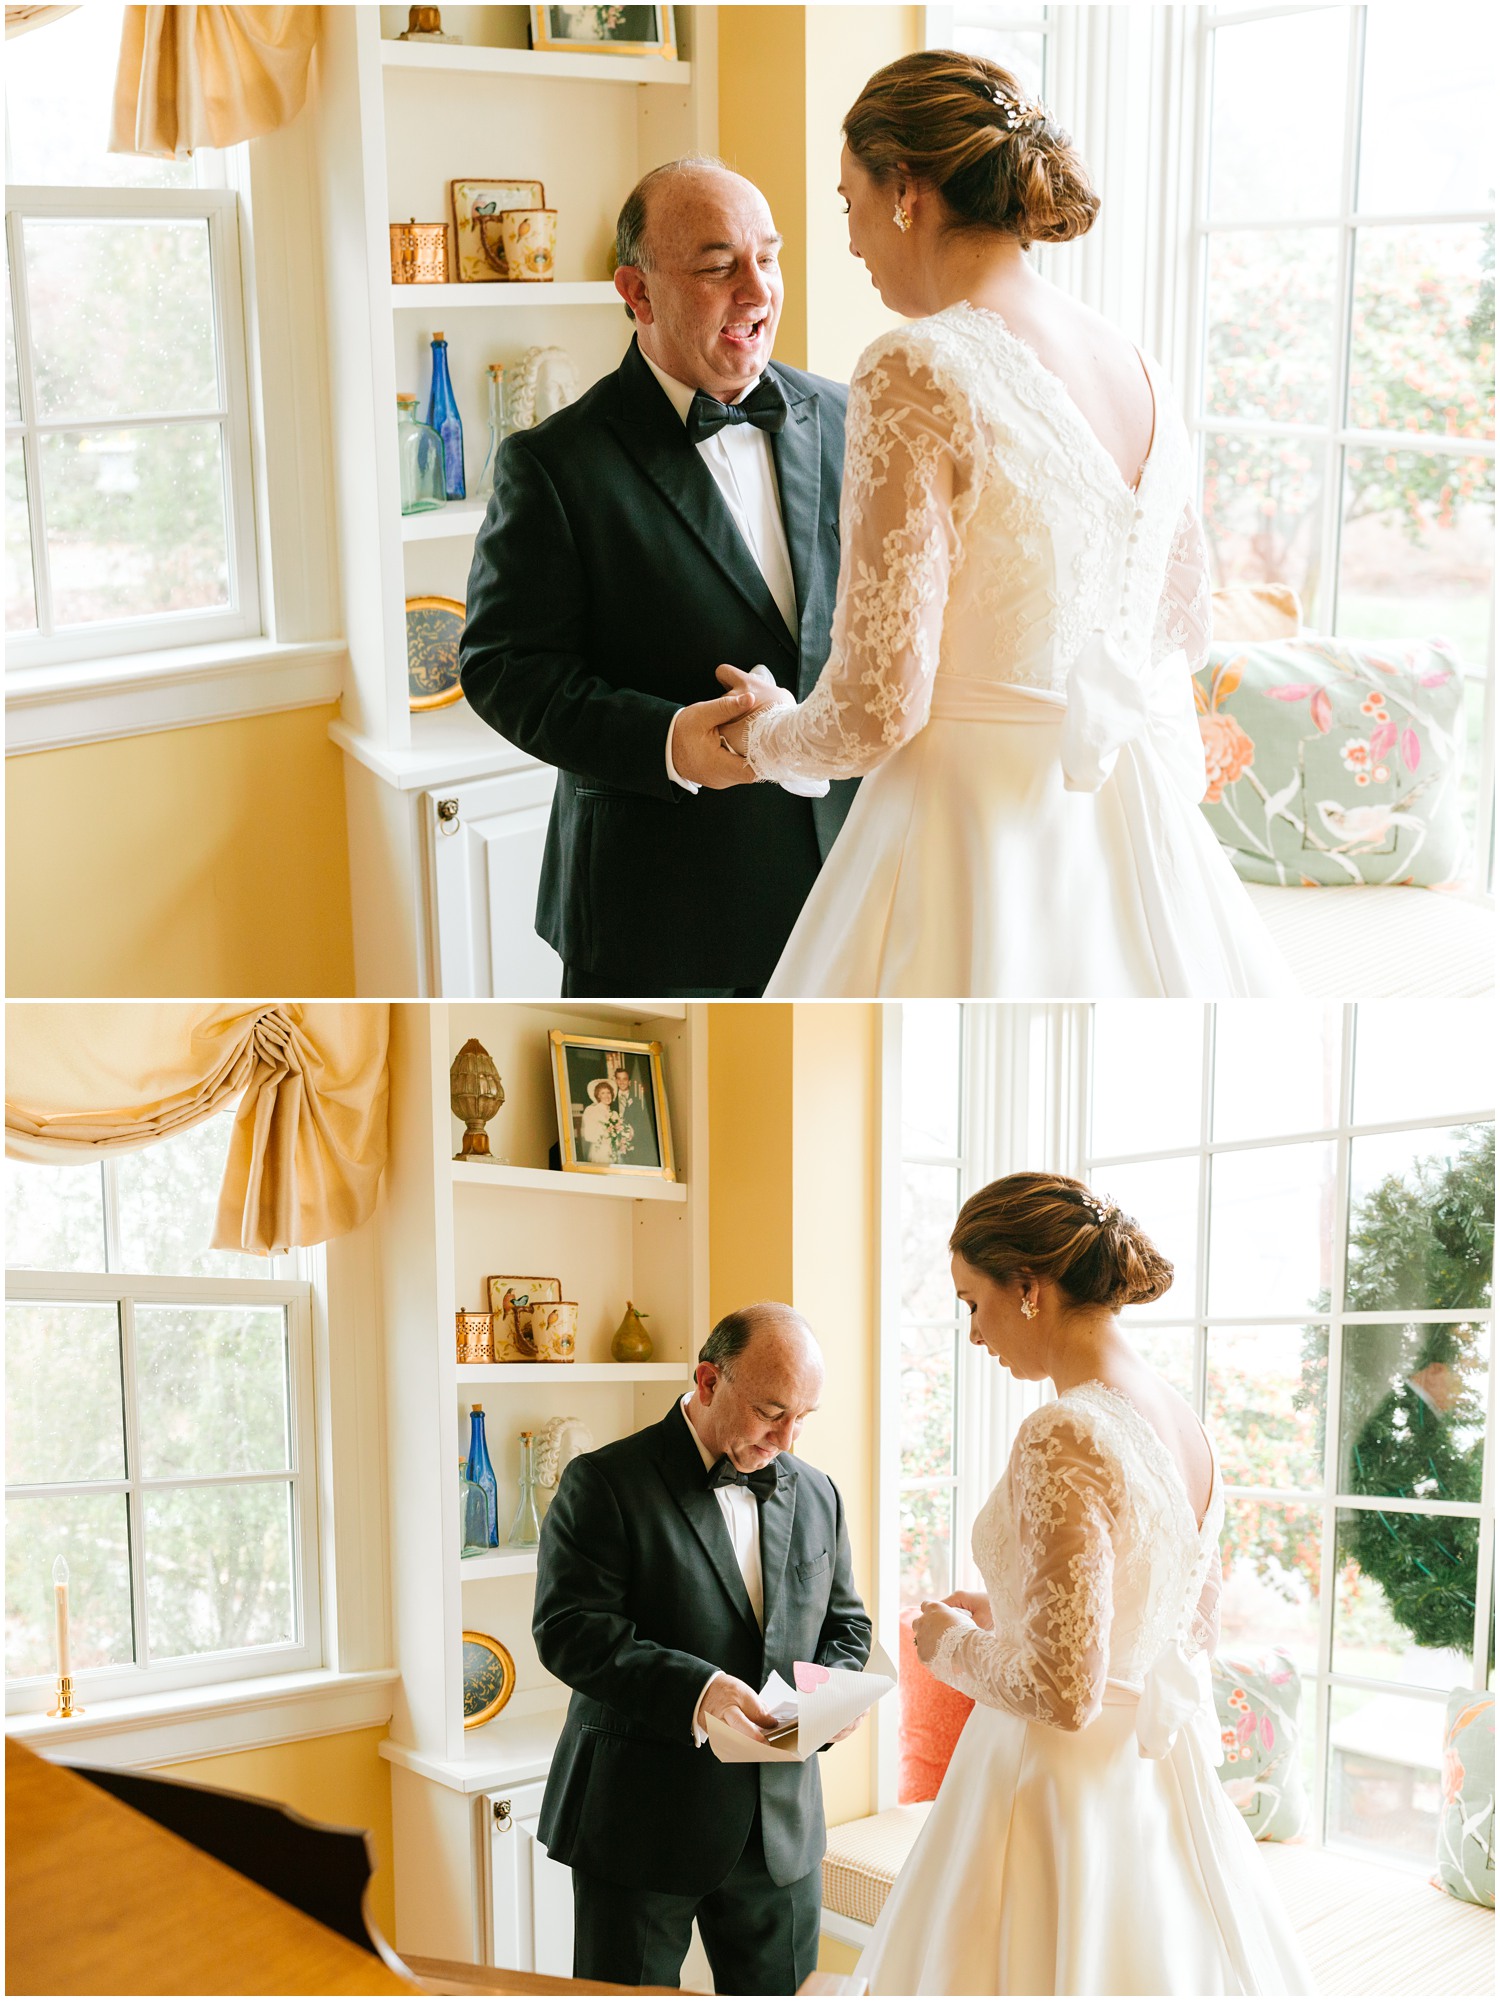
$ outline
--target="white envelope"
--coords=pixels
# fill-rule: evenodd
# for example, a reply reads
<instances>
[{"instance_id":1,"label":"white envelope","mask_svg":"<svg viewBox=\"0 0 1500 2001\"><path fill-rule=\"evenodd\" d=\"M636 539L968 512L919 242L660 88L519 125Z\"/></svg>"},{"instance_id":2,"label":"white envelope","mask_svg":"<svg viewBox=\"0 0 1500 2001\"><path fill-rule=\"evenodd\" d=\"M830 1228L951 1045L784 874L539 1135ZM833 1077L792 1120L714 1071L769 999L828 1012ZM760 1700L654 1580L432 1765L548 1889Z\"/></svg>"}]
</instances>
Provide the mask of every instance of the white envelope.
<instances>
[{"instance_id":1,"label":"white envelope","mask_svg":"<svg viewBox=\"0 0 1500 2001\"><path fill-rule=\"evenodd\" d=\"M763 1706L777 1716L783 1727L764 1742L750 1738L713 1715L705 1720L711 1749L722 1762L804 1762L841 1731L861 1717L896 1686L896 1671L885 1651L876 1644L864 1672L794 1662L795 1689L775 1672L759 1694Z\"/></svg>"}]
</instances>

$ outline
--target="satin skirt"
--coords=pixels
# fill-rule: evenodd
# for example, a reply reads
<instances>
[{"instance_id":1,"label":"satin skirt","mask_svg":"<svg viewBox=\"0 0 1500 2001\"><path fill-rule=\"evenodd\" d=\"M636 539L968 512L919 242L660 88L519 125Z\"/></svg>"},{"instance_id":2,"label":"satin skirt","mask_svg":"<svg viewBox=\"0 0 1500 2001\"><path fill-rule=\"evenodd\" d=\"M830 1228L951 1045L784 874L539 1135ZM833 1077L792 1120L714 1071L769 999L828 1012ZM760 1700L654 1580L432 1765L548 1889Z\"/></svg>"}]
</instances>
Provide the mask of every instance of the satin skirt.
<instances>
[{"instance_id":1,"label":"satin skirt","mask_svg":"<svg viewBox=\"0 0 1500 2001\"><path fill-rule=\"evenodd\" d=\"M1196 1732L1183 1728L1165 1759L1147 1759L1139 1753L1133 1706L1107 1706L1082 1732L1064 1732L977 1704L965 1726L929 1817L885 1904L874 1938L858 1963L873 1995L1215 1995L1314 1994L1310 1971L1246 1826L1226 1796Z\"/></svg>"},{"instance_id":2,"label":"satin skirt","mask_svg":"<svg viewBox=\"0 0 1500 2001\"><path fill-rule=\"evenodd\" d=\"M1068 790L1061 769L1063 700L1040 692L938 675L928 724L864 780L772 977L767 997L994 997L1048 999L1292 996L1297 985L1197 805L1184 798L1148 740L1124 746L1112 773L1097 791Z\"/></svg>"}]
</instances>

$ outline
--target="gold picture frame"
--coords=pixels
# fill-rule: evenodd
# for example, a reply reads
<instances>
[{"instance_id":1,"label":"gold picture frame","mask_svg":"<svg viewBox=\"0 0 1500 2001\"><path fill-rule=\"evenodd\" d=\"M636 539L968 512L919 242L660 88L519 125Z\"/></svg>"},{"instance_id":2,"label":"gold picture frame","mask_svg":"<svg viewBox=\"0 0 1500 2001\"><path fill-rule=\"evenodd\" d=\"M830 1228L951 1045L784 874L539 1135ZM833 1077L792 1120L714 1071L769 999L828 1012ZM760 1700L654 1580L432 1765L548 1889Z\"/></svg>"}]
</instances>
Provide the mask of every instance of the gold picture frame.
<instances>
[{"instance_id":1,"label":"gold picture frame","mask_svg":"<svg viewBox=\"0 0 1500 2001\"><path fill-rule=\"evenodd\" d=\"M514 1659L505 1645L493 1637L477 1631L465 1630L462 1635L463 1647L462 1674L465 1730L477 1728L490 1720L505 1707L516 1689L516 1672Z\"/></svg>"},{"instance_id":2,"label":"gold picture frame","mask_svg":"<svg viewBox=\"0 0 1500 2001\"><path fill-rule=\"evenodd\" d=\"M531 6L532 47L538 51L562 51L585 54L659 57L669 61L677 59L672 6L609 5L605 6Z\"/></svg>"},{"instance_id":3,"label":"gold picture frame","mask_svg":"<svg viewBox=\"0 0 1500 2001\"><path fill-rule=\"evenodd\" d=\"M467 611L463 602L442 596L420 595L405 600L407 648L408 706L414 712L445 707L462 699L458 659L459 642Z\"/></svg>"},{"instance_id":4,"label":"gold picture frame","mask_svg":"<svg viewBox=\"0 0 1500 2001\"><path fill-rule=\"evenodd\" d=\"M544 183L533 178L484 177L457 178L448 183L454 230L454 263L458 282L512 282L494 220L506 209L542 209L546 207Z\"/></svg>"},{"instance_id":5,"label":"gold picture frame","mask_svg":"<svg viewBox=\"0 0 1500 2001\"><path fill-rule=\"evenodd\" d=\"M675 1176L661 1042L631 1042L621 1038L576 1035L555 1029L549 1032L558 1118L560 1163L564 1172L621 1175L675 1181Z\"/></svg>"}]
</instances>

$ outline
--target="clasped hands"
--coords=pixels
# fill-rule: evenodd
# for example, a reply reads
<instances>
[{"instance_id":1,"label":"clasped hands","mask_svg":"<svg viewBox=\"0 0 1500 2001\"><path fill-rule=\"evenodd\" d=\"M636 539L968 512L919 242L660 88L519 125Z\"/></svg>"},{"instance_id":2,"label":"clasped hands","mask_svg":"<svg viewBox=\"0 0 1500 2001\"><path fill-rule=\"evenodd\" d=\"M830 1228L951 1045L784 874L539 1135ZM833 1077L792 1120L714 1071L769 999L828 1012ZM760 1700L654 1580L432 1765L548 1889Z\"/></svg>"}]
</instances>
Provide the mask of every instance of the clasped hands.
<instances>
[{"instance_id":1,"label":"clasped hands","mask_svg":"<svg viewBox=\"0 0 1500 2001\"><path fill-rule=\"evenodd\" d=\"M992 1628L992 1614L987 1594L956 1591L941 1601L922 1601L919 1616L913 1624L913 1638L919 1661L929 1664L947 1630L964 1623L962 1615L967 1613L975 1624L987 1630Z\"/></svg>"},{"instance_id":2,"label":"clasped hands","mask_svg":"<svg viewBox=\"0 0 1500 2001\"><path fill-rule=\"evenodd\" d=\"M725 662L715 672L728 692L720 698L683 707L676 716L671 740L672 762L680 778L712 790L757 782L745 753L749 718L757 709L792 704L795 697L777 684L763 665L746 672Z\"/></svg>"}]
</instances>

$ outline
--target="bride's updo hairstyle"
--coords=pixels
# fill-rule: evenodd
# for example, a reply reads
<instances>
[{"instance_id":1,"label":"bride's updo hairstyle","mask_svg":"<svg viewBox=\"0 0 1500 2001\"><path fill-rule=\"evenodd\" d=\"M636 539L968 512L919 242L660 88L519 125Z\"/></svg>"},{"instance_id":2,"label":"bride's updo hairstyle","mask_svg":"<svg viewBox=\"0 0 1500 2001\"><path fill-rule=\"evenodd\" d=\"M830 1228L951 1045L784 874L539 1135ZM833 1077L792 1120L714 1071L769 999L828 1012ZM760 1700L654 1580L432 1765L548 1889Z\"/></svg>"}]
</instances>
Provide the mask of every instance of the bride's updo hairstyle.
<instances>
[{"instance_id":1,"label":"bride's updo hairstyle","mask_svg":"<svg viewBox=\"0 0 1500 2001\"><path fill-rule=\"evenodd\" d=\"M851 152L878 182L905 175L938 188L958 229L991 229L1018 237L1024 249L1034 242L1062 242L1085 234L1101 205L1073 143L1040 106L1031 104L1012 73L980 56L948 50L926 50L898 59L873 74L845 119L844 134Z\"/></svg>"},{"instance_id":2,"label":"bride's updo hairstyle","mask_svg":"<svg viewBox=\"0 0 1500 2001\"><path fill-rule=\"evenodd\" d=\"M1073 1302L1115 1309L1156 1301L1172 1283L1173 1269L1132 1218L1072 1177L1021 1171L988 1184L963 1204L950 1239L950 1248L974 1268L1000 1284L1021 1273L1055 1281Z\"/></svg>"}]
</instances>

